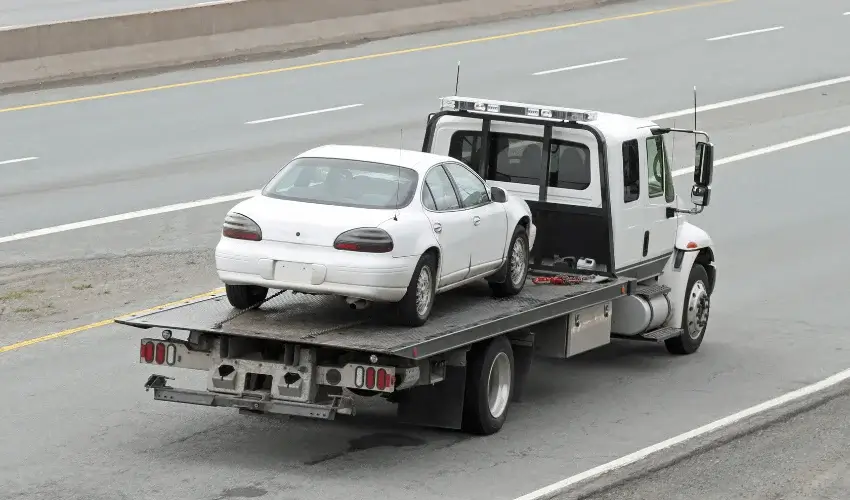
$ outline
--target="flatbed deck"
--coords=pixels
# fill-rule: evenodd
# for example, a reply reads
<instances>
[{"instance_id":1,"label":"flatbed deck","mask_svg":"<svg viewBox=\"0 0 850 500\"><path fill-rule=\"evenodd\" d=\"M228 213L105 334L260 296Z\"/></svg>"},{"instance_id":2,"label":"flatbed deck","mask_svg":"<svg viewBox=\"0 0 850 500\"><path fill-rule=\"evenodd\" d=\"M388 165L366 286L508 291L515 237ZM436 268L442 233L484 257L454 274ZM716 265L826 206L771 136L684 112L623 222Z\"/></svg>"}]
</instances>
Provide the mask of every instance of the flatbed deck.
<instances>
[{"instance_id":1,"label":"flatbed deck","mask_svg":"<svg viewBox=\"0 0 850 500\"><path fill-rule=\"evenodd\" d=\"M421 359L561 316L576 310L613 299L626 293L629 278L609 278L607 282L566 285L533 284L530 280L519 295L506 298L494 298L485 282L472 284L438 295L428 322L423 326L415 328L394 326L382 306L354 311L339 297L284 293L262 304L259 308L241 313L230 305L224 293L153 312L120 318L117 323L142 328L161 328L205 332L391 355L412 359Z\"/></svg>"}]
</instances>

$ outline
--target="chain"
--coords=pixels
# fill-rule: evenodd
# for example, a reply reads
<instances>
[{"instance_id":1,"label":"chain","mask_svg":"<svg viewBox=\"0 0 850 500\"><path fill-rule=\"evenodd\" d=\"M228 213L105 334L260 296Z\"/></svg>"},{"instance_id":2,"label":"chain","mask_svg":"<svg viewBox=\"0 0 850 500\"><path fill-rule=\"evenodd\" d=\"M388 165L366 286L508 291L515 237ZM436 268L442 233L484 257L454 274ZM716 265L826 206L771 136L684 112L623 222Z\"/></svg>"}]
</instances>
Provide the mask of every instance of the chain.
<instances>
[{"instance_id":1,"label":"chain","mask_svg":"<svg viewBox=\"0 0 850 500\"><path fill-rule=\"evenodd\" d=\"M250 311L259 308L263 304L269 301L278 296L287 290L281 290L270 296L269 296L253 305L248 308L238 311L234 314L218 323L214 324L213 327L215 329L221 329L223 325Z\"/></svg>"}]
</instances>

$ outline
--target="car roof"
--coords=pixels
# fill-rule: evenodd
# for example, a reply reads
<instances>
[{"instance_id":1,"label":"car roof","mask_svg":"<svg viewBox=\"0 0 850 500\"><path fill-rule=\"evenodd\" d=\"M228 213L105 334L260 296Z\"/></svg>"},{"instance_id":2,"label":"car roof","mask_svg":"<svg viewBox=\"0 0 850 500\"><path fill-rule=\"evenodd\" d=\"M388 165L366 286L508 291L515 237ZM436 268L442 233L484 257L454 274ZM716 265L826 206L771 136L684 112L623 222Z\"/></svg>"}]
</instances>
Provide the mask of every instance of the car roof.
<instances>
[{"instance_id":1,"label":"car roof","mask_svg":"<svg viewBox=\"0 0 850 500\"><path fill-rule=\"evenodd\" d=\"M455 160L449 157L413 150L372 146L330 144L317 147L301 153L295 157L313 157L343 159L373 162L409 168L421 173L436 163Z\"/></svg>"}]
</instances>

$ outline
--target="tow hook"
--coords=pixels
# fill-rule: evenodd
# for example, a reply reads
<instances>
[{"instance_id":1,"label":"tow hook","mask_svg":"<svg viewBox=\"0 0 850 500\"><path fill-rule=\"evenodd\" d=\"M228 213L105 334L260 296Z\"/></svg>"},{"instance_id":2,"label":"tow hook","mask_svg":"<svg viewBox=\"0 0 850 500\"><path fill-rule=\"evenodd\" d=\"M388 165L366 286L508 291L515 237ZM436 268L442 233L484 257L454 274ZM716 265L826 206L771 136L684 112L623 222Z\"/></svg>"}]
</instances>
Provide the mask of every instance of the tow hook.
<instances>
[{"instance_id":1,"label":"tow hook","mask_svg":"<svg viewBox=\"0 0 850 500\"><path fill-rule=\"evenodd\" d=\"M147 393L151 388L157 389L167 387L167 383L166 380L174 380L174 378L156 374L152 374L148 379L144 386Z\"/></svg>"}]
</instances>

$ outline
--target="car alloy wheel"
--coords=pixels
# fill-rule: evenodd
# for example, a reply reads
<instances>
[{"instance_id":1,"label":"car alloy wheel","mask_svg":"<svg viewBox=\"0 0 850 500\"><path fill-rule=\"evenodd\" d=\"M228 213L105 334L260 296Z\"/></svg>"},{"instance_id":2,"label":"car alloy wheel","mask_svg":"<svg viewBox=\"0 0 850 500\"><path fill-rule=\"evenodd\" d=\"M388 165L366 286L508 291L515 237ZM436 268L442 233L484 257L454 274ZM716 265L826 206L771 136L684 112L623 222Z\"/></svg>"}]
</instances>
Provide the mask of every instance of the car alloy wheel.
<instances>
[{"instance_id":1,"label":"car alloy wheel","mask_svg":"<svg viewBox=\"0 0 850 500\"><path fill-rule=\"evenodd\" d=\"M525 249L524 238L516 238L511 254L510 271L510 278L513 284L518 287L525 278L525 271L528 264L528 259Z\"/></svg>"},{"instance_id":2,"label":"car alloy wheel","mask_svg":"<svg viewBox=\"0 0 850 500\"><path fill-rule=\"evenodd\" d=\"M427 312L432 298L432 284L430 268L426 265L421 267L419 274L416 287L416 308L417 312L420 316L424 316Z\"/></svg>"}]
</instances>

